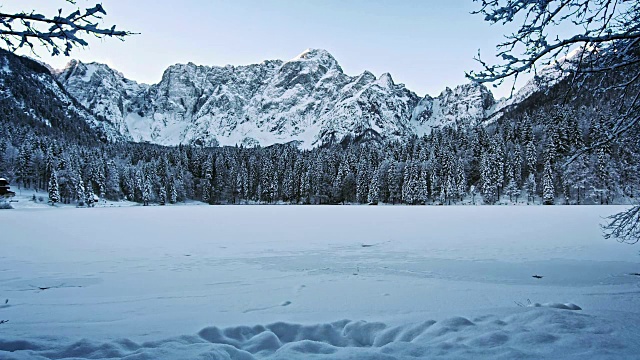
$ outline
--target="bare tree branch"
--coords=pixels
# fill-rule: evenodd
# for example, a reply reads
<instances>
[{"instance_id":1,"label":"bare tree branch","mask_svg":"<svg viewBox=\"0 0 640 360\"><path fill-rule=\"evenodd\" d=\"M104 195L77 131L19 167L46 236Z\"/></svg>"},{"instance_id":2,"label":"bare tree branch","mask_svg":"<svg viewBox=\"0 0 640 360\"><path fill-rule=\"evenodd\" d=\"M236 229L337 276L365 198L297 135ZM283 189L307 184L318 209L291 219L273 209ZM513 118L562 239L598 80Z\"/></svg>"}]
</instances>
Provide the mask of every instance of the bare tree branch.
<instances>
[{"instance_id":1,"label":"bare tree branch","mask_svg":"<svg viewBox=\"0 0 640 360\"><path fill-rule=\"evenodd\" d=\"M497 57L504 62L496 65L491 65L477 57L476 59L484 69L480 72L468 72L467 77L478 82L500 82L507 78L514 77L521 73L535 71L536 65L547 65L552 63L562 54L567 54L575 46L590 51L596 56L589 60L595 61L602 55L607 55L611 61L611 54L621 60L629 56L636 58L634 42L640 39L640 5L637 1L619 0L549 0L545 1L533 0L473 0L482 3L480 10L473 13L484 15L485 20L493 24L497 23L506 24L516 21L518 15L525 17L518 31L506 36L506 41L497 45ZM550 38L550 31L561 22L569 22L582 31L566 38ZM611 44L629 41L633 43L625 48ZM579 63L578 69L594 71L587 64Z\"/></svg>"},{"instance_id":2,"label":"bare tree branch","mask_svg":"<svg viewBox=\"0 0 640 360\"><path fill-rule=\"evenodd\" d=\"M640 228L637 223L640 223L640 206L635 206L627 211L615 214L608 217L609 223L603 226L602 227L605 238L612 238L616 239L620 242L632 244L638 243L640 240Z\"/></svg>"},{"instance_id":3,"label":"bare tree branch","mask_svg":"<svg viewBox=\"0 0 640 360\"><path fill-rule=\"evenodd\" d=\"M85 35L91 35L99 38L114 37L122 40L126 37L135 34L129 31L117 30L115 26L103 27L99 24L103 16L107 14L102 5L97 4L93 7L88 8L83 11L76 10L65 16L62 15L62 9L58 10L58 15L49 17L33 12L29 13L23 12L15 14L0 13L0 39L9 51L14 52L23 47L27 47L37 56L34 49L34 41L38 41L50 51L52 56L63 54L69 56L73 48L77 46L83 47L88 45L87 41L81 37ZM68 3L76 4L74 0L67 0Z\"/></svg>"}]
</instances>

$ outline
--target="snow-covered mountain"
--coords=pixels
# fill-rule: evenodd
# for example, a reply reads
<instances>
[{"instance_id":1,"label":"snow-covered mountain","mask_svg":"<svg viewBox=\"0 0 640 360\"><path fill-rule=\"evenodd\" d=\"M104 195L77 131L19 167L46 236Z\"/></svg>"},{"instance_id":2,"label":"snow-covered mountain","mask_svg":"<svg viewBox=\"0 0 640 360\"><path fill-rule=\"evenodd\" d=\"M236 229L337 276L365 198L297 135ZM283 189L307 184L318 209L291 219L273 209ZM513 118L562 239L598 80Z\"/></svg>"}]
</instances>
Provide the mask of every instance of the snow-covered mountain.
<instances>
[{"instance_id":1,"label":"snow-covered mountain","mask_svg":"<svg viewBox=\"0 0 640 360\"><path fill-rule=\"evenodd\" d=\"M475 83L466 84L458 86L453 89L447 88L436 98L432 98L428 95L423 98L416 107L412 116L413 123L420 126L415 130L418 134L430 131L430 129L449 125L459 126L474 126L478 125L488 117L494 110L496 103L492 93L483 85Z\"/></svg>"},{"instance_id":2,"label":"snow-covered mountain","mask_svg":"<svg viewBox=\"0 0 640 360\"><path fill-rule=\"evenodd\" d=\"M113 127L111 123L95 116L75 99L76 94L70 95L51 73L50 69L42 64L26 57L17 56L4 50L0 50L0 109L2 109L2 116L17 121L33 121L66 131L85 132L82 136L94 136L106 141L118 141L123 139L118 130Z\"/></svg>"},{"instance_id":3,"label":"snow-covered mountain","mask_svg":"<svg viewBox=\"0 0 640 360\"><path fill-rule=\"evenodd\" d=\"M58 79L70 93L90 111L96 115L100 115L116 128L125 137L132 140L127 124L124 120L129 112L138 105L134 103L142 98L144 91L148 89L148 85L140 84L127 79L120 73L103 64L85 64L73 59L62 72L56 72Z\"/></svg>"},{"instance_id":4,"label":"snow-covered mountain","mask_svg":"<svg viewBox=\"0 0 640 360\"><path fill-rule=\"evenodd\" d=\"M396 84L388 73L378 77L367 71L357 76L346 75L334 57L325 50L310 49L288 61L273 60L246 66L228 66L220 67L200 66L190 63L170 66L164 73L161 82L150 86L127 79L120 73L102 64L73 61L57 74L58 79L87 109L104 118L124 136L135 141L146 141L166 145L193 143L206 145L265 144L299 141L306 147L313 147L329 141L338 141L348 136L355 137L373 131L385 138L390 138L429 132L433 128L451 124L459 126L478 125L494 110L495 102L490 91L482 85L468 84L446 90L436 98L428 96L421 98L401 84Z\"/></svg>"}]
</instances>

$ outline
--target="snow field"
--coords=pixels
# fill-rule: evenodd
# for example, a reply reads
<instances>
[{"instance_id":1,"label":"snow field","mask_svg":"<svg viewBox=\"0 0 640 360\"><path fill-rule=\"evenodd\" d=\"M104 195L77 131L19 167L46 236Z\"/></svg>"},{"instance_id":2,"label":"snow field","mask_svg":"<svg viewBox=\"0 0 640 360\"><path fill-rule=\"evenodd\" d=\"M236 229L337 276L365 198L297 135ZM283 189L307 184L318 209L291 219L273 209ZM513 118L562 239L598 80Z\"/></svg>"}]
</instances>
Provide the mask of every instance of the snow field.
<instances>
[{"instance_id":1,"label":"snow field","mask_svg":"<svg viewBox=\"0 0 640 360\"><path fill-rule=\"evenodd\" d=\"M10 320L0 326L0 359L107 358L150 359L279 359L550 358L631 358L640 352L639 277L630 275L640 268L637 248L602 239L597 225L603 217L624 207L584 206L525 207L507 206L462 207L358 206L179 206L76 209L72 208L21 208L0 212L0 301L0 320Z\"/></svg>"}]
</instances>

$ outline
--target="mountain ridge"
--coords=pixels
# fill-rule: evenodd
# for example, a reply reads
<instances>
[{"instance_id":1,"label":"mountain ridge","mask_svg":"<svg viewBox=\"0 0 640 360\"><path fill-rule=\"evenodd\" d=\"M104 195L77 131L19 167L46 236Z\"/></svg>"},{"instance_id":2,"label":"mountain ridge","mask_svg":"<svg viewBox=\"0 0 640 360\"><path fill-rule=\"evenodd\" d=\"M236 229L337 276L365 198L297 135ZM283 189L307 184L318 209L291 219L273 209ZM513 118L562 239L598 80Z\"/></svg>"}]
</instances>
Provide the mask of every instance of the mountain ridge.
<instances>
[{"instance_id":1,"label":"mountain ridge","mask_svg":"<svg viewBox=\"0 0 640 360\"><path fill-rule=\"evenodd\" d=\"M345 74L336 59L327 50L309 49L290 60L266 60L258 64L235 66L205 66L192 63L171 65L165 70L159 83L150 85L138 83L104 64L81 62L73 59L64 69L55 72L58 80L78 101L95 114L107 119L125 138L135 141L145 141L163 145L194 144L210 146L217 145L265 145L297 141L307 148L318 146L334 139L355 138L371 130L384 138L398 138L414 134L421 135L441 126L476 126L489 116L497 103L485 85L471 83L444 90L438 97L425 96L421 98L402 84L396 84L388 72L377 77L367 70L355 77Z\"/></svg>"}]
</instances>

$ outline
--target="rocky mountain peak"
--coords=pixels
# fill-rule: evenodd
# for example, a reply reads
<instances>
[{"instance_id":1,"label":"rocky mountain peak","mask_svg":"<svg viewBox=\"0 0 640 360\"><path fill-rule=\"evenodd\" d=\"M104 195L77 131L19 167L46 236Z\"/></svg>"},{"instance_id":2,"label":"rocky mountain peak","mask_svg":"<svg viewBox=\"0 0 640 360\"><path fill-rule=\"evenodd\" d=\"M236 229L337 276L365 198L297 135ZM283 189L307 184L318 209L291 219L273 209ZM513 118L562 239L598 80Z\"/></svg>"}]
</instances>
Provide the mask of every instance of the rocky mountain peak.
<instances>
[{"instance_id":1,"label":"rocky mountain peak","mask_svg":"<svg viewBox=\"0 0 640 360\"><path fill-rule=\"evenodd\" d=\"M308 49L303 52L292 59L288 62L311 62L319 64L329 69L339 69L340 73L342 70L337 61L328 51L321 49Z\"/></svg>"},{"instance_id":2,"label":"rocky mountain peak","mask_svg":"<svg viewBox=\"0 0 640 360\"><path fill-rule=\"evenodd\" d=\"M457 86L452 89L448 87L436 98L427 95L420 101L413 112L412 117L413 121L418 124L416 127L418 133L431 131L429 130L433 128L439 128L444 126L471 127L479 125L492 114L495 109L496 102L492 94L484 85L473 82Z\"/></svg>"},{"instance_id":3,"label":"rocky mountain peak","mask_svg":"<svg viewBox=\"0 0 640 360\"><path fill-rule=\"evenodd\" d=\"M469 83L456 86L454 89L448 88L439 96L449 102L453 101L457 101L461 99L465 99L476 102L480 106L486 110L488 110L496 103L492 93L484 85L474 82L469 82Z\"/></svg>"},{"instance_id":4,"label":"rocky mountain peak","mask_svg":"<svg viewBox=\"0 0 640 360\"><path fill-rule=\"evenodd\" d=\"M389 88L393 87L395 84L393 80L391 75L388 73L383 73L378 79L378 83L383 86Z\"/></svg>"}]
</instances>

